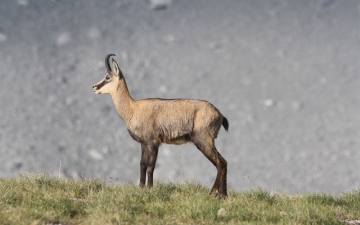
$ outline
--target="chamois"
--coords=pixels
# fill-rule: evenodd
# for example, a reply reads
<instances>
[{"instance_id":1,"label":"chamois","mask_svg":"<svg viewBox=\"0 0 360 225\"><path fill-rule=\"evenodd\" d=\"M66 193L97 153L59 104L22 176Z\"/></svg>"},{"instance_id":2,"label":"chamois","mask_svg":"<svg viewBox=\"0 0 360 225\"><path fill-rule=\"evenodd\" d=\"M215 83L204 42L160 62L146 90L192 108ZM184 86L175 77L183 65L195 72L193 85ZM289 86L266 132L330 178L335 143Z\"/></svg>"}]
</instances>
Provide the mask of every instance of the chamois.
<instances>
[{"instance_id":1,"label":"chamois","mask_svg":"<svg viewBox=\"0 0 360 225\"><path fill-rule=\"evenodd\" d=\"M163 143L179 145L188 142L193 142L198 149L206 156L217 169L217 174L216 179L209 195L215 196L218 194L220 198L227 198L227 184L226 180L227 172L227 161L220 154L213 143L217 135L222 124L227 132L229 125L228 120L210 103L204 100L186 99L165 99L155 98L135 100L131 97L123 74L116 61L112 59L112 70L109 61L111 56L116 56L113 54L108 54L105 58L105 64L107 72L104 78L93 86L93 89L96 94L110 94L116 110L125 123L129 133L133 139L141 144L140 179L140 187L144 187L146 180L146 172L148 177L147 187L152 187L153 183L153 174L157 158L159 146Z\"/></svg>"}]
</instances>

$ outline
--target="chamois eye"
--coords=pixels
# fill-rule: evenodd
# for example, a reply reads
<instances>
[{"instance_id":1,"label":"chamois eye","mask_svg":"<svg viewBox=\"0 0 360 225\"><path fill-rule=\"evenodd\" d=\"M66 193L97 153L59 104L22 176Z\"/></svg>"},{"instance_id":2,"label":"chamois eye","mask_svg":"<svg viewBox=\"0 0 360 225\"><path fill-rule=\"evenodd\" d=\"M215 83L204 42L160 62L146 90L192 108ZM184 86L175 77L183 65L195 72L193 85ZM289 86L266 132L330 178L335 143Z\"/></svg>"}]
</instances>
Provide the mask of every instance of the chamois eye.
<instances>
[{"instance_id":1,"label":"chamois eye","mask_svg":"<svg viewBox=\"0 0 360 225\"><path fill-rule=\"evenodd\" d=\"M110 76L106 76L105 79L106 81L110 81L111 77Z\"/></svg>"}]
</instances>

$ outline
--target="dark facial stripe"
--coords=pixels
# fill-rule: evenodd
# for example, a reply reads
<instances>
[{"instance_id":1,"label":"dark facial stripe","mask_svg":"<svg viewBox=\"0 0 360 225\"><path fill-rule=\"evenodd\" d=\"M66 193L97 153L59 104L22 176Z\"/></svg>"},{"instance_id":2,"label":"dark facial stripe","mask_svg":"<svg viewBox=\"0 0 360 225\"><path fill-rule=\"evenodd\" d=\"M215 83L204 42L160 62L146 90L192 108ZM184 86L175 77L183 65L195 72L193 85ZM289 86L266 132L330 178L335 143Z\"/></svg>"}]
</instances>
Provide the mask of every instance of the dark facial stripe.
<instances>
[{"instance_id":1,"label":"dark facial stripe","mask_svg":"<svg viewBox=\"0 0 360 225\"><path fill-rule=\"evenodd\" d=\"M109 82L106 82L105 80L102 82L98 85L97 86L98 91L99 90Z\"/></svg>"}]
</instances>

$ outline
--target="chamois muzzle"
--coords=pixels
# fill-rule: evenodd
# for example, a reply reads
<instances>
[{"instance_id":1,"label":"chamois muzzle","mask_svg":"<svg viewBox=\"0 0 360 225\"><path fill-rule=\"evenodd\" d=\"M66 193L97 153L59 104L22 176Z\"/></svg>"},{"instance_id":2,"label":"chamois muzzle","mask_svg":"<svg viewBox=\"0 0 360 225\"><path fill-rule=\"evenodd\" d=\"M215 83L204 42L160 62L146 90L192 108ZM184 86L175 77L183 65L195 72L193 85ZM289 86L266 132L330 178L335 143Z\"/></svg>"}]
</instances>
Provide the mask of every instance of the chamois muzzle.
<instances>
[{"instance_id":1,"label":"chamois muzzle","mask_svg":"<svg viewBox=\"0 0 360 225\"><path fill-rule=\"evenodd\" d=\"M105 59L105 65L108 73L109 72L112 70L110 66L110 57L113 56L117 56L114 54L108 54Z\"/></svg>"}]
</instances>

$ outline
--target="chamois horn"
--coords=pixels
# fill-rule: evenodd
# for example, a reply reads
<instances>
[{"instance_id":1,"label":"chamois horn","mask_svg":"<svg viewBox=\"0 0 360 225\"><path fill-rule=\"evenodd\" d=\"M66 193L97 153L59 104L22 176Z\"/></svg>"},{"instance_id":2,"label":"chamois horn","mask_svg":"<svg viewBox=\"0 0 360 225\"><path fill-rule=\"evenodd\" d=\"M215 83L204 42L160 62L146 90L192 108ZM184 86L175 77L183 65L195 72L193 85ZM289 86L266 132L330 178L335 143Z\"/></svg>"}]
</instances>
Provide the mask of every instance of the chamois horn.
<instances>
[{"instance_id":1,"label":"chamois horn","mask_svg":"<svg viewBox=\"0 0 360 225\"><path fill-rule=\"evenodd\" d=\"M109 60L111 56L117 56L114 54L108 54L105 59L105 65L108 72L112 71L111 70L110 64Z\"/></svg>"}]
</instances>

